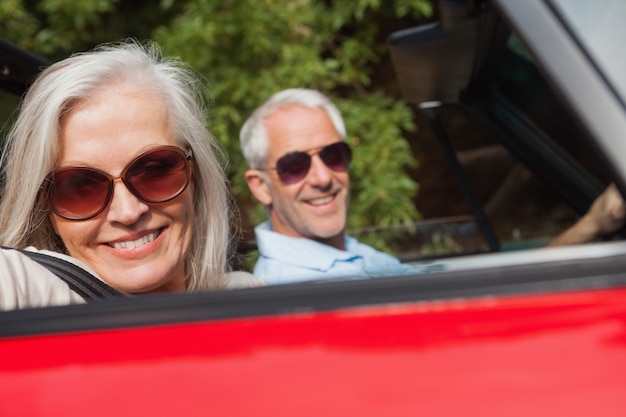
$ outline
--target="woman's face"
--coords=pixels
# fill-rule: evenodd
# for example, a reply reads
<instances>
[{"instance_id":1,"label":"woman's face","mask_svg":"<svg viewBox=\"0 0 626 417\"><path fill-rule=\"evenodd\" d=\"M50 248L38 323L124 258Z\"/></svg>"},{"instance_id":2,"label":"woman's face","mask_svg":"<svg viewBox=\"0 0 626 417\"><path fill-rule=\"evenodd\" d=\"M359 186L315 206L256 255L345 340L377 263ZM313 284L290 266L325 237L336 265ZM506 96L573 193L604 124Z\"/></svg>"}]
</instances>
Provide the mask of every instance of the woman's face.
<instances>
[{"instance_id":1,"label":"woman's face","mask_svg":"<svg viewBox=\"0 0 626 417\"><path fill-rule=\"evenodd\" d=\"M121 180L115 180L111 203L97 216L87 220L72 221L51 213L51 221L56 232L62 239L70 255L84 262L112 286L124 292L133 293L185 290L185 262L191 239L193 212L193 186L188 186L179 196L168 202L155 204L143 202L130 192ZM122 86L115 85L100 89L96 95L75 105L61 120L61 155L57 167L72 165L86 165L97 168L117 177L128 163L138 154L147 149L162 145L177 145L166 107L160 99L154 96L128 91Z\"/></svg>"}]
</instances>

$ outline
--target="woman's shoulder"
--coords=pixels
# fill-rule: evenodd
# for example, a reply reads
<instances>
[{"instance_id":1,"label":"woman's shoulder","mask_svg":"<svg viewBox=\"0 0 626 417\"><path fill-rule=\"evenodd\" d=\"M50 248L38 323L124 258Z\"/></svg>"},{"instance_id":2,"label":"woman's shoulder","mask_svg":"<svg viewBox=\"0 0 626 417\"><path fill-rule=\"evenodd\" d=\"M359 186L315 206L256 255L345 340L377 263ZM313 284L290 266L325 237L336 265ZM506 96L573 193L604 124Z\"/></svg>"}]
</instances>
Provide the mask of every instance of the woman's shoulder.
<instances>
[{"instance_id":1,"label":"woman's shoulder","mask_svg":"<svg viewBox=\"0 0 626 417\"><path fill-rule=\"evenodd\" d=\"M235 289L257 287L263 286L267 286L267 283L263 280L246 271L233 271L225 274L226 289Z\"/></svg>"},{"instance_id":2,"label":"woman's shoulder","mask_svg":"<svg viewBox=\"0 0 626 417\"><path fill-rule=\"evenodd\" d=\"M2 276L0 283L0 310L4 310L61 305L84 302L83 298L71 290L67 284L45 267L33 260L21 251L3 247L0 251L0 272ZM42 252L32 248L28 248L29 252Z\"/></svg>"}]
</instances>

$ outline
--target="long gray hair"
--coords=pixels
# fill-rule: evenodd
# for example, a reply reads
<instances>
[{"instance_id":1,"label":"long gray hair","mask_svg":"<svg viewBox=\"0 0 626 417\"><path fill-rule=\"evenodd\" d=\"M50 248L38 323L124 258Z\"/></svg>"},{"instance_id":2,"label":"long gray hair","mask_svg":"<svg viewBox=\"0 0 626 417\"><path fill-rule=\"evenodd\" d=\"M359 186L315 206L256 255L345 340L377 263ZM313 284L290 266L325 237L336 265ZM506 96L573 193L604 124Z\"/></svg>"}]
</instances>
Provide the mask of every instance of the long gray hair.
<instances>
[{"instance_id":1,"label":"long gray hair","mask_svg":"<svg viewBox=\"0 0 626 417\"><path fill-rule=\"evenodd\" d=\"M45 69L32 85L23 100L15 123L9 133L2 159L3 189L0 204L0 244L18 248L30 246L67 253L64 243L54 232L50 219L49 203L39 190L45 178L56 166L60 153L60 121L64 113L99 89L113 83L121 83L134 89L163 98L180 147L191 149L193 153L194 211L193 230L190 248L185 260L187 291L223 287L231 242L230 229L232 203L223 170L217 157L223 157L221 149L206 128L206 113L201 94L203 87L198 76L180 60L163 57L160 48L153 42L127 41L102 45L89 52L78 53Z\"/></svg>"}]
</instances>

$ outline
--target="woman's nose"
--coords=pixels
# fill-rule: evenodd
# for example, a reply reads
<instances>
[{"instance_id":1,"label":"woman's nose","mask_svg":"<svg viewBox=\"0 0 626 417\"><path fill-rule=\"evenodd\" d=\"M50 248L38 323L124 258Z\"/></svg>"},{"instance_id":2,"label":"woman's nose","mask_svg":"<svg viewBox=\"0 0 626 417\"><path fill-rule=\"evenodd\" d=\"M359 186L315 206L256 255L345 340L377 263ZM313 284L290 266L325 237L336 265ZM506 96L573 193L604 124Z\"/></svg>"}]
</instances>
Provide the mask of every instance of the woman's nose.
<instances>
[{"instance_id":1,"label":"woman's nose","mask_svg":"<svg viewBox=\"0 0 626 417\"><path fill-rule=\"evenodd\" d=\"M119 178L118 180L115 180L112 199L108 209L107 218L110 221L125 224L132 224L137 222L141 216L149 210L149 205L134 195Z\"/></svg>"}]
</instances>

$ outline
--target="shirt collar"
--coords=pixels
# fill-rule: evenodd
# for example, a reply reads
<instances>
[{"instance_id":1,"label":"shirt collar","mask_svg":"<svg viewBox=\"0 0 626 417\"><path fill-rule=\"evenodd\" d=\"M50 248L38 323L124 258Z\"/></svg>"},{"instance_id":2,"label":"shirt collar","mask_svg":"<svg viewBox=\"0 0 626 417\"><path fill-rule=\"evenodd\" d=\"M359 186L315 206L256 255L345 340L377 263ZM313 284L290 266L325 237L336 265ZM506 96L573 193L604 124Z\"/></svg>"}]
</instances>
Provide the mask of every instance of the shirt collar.
<instances>
[{"instance_id":1,"label":"shirt collar","mask_svg":"<svg viewBox=\"0 0 626 417\"><path fill-rule=\"evenodd\" d=\"M306 238L299 238L286 236L271 230L271 222L267 221L255 227L255 232L257 239L257 246L259 251L262 256L273 259L277 259L285 263L289 263L293 259L293 264L306 267L312 269L327 270L331 268L336 261L350 261L361 256L346 251L340 250L328 245ZM346 246L348 250L354 243L352 238L345 236Z\"/></svg>"}]
</instances>

